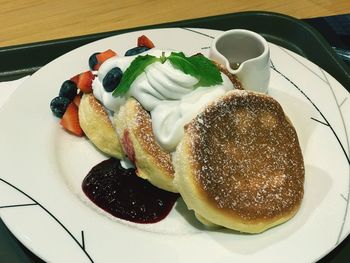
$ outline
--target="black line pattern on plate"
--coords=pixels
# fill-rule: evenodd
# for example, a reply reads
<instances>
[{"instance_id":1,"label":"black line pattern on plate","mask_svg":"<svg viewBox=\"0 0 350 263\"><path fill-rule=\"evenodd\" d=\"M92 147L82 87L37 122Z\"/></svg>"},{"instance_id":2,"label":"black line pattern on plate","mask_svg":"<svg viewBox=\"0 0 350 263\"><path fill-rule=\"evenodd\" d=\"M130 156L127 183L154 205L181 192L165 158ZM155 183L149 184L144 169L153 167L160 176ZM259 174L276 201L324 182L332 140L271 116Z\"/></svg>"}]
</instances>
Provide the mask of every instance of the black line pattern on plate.
<instances>
[{"instance_id":1,"label":"black line pattern on plate","mask_svg":"<svg viewBox=\"0 0 350 263\"><path fill-rule=\"evenodd\" d=\"M81 231L82 247L85 251L85 244L84 231Z\"/></svg>"},{"instance_id":2,"label":"black line pattern on plate","mask_svg":"<svg viewBox=\"0 0 350 263\"><path fill-rule=\"evenodd\" d=\"M21 205L22 204L16 205L12 205L0 207L1 208L11 208L23 206L38 206L42 209L64 229L65 231L74 241L82 250L83 252L91 262L94 262L90 255L88 253L85 249L85 241L83 231L82 232L82 245L74 236L63 224L60 220L56 217L47 209L41 204L33 198L28 194L23 191L12 184L1 178L0 177L0 181L4 183L30 199L33 203Z\"/></svg>"},{"instance_id":3,"label":"black line pattern on plate","mask_svg":"<svg viewBox=\"0 0 350 263\"><path fill-rule=\"evenodd\" d=\"M329 124L319 120L313 117L309 118L311 119L326 126L329 126Z\"/></svg>"},{"instance_id":4,"label":"black line pattern on plate","mask_svg":"<svg viewBox=\"0 0 350 263\"><path fill-rule=\"evenodd\" d=\"M181 28L183 29L194 33L202 35L209 38L213 39L216 38L212 36L202 32L195 30L191 28Z\"/></svg>"},{"instance_id":5,"label":"black line pattern on plate","mask_svg":"<svg viewBox=\"0 0 350 263\"><path fill-rule=\"evenodd\" d=\"M320 115L322 117L323 121L318 120L314 118L311 118L311 119L329 127L329 128L335 137L342 151L343 152L347 162L349 165L349 174L350 172L350 165L349 148L349 144L348 137L346 136L348 152L345 148L336 132L322 112L317 106L311 99L310 97L306 95L304 91L299 87L290 79L284 74L281 72L271 63L271 68L277 73L290 83L294 87L308 100L317 111ZM345 224L348 212L350 192L350 181L349 184L347 196L347 199L345 196L344 200L346 201L346 206L344 215L343 219L338 236L337 240L335 245L338 245L340 241L341 235L343 231ZM328 80L326 78L326 81L322 79L322 78L318 76L320 79L326 82L331 90L333 94L333 96L335 95L333 90ZM338 105L339 112L341 116L345 132L346 135L347 133L343 117L341 112ZM313 74L317 74L315 72L311 70L301 62L298 59L297 61L306 68L310 70ZM290 56L295 59L293 56L286 52ZM323 72L322 68L321 70L320 68L321 72Z\"/></svg>"},{"instance_id":6,"label":"black line pattern on plate","mask_svg":"<svg viewBox=\"0 0 350 263\"><path fill-rule=\"evenodd\" d=\"M348 161L349 163L350 164L349 158L350 152L349 140L347 130L344 119L344 117L340 109L340 107L334 91L329 80L327 76L322 69L320 69L325 78L327 82L334 99L336 102L338 107L338 112L341 118L343 127L345 134L348 152L347 150ZM337 243L339 243L341 236L341 235L343 231L347 216L348 216L349 204L348 199L349 201L350 195L350 165L349 166L349 174L348 179L349 177L348 186L348 193L346 198L347 202L344 215L342 224L341 229L338 236ZM347 97L342 101L341 106L346 101Z\"/></svg>"},{"instance_id":7,"label":"black line pattern on plate","mask_svg":"<svg viewBox=\"0 0 350 263\"><path fill-rule=\"evenodd\" d=\"M16 204L12 205L0 206L0 209L7 208L20 207L37 205L37 203L29 203L27 204Z\"/></svg>"},{"instance_id":8,"label":"black line pattern on plate","mask_svg":"<svg viewBox=\"0 0 350 263\"><path fill-rule=\"evenodd\" d=\"M343 113L342 115L341 108L343 104L347 101L348 97L343 98L342 102L338 104L338 101L335 95L335 93L329 80L328 79L327 74L326 76L325 71L318 67L320 71L324 78L321 77L303 63L284 49L280 48L281 50L293 59L306 68L315 75L321 80L326 83L330 90L332 94L333 98L336 103L338 110L338 114L340 115L345 135L346 140L347 152L341 143L338 137L336 137L342 148L344 153L347 158L348 163L350 164L350 153L350 148L348 135L347 130L345 123ZM349 207L350 193L350 165L349 166L348 174L349 172L348 181L348 191L346 200L347 202L343 219L341 227L336 244L340 242L341 235L343 231L347 216L348 216Z\"/></svg>"},{"instance_id":9,"label":"black line pattern on plate","mask_svg":"<svg viewBox=\"0 0 350 263\"><path fill-rule=\"evenodd\" d=\"M342 105L346 102L347 98L348 97L344 98L342 102L338 104L338 106L339 108L343 106Z\"/></svg>"},{"instance_id":10,"label":"black line pattern on plate","mask_svg":"<svg viewBox=\"0 0 350 263\"><path fill-rule=\"evenodd\" d=\"M329 84L329 82L325 79L324 79L318 74L309 67L304 63L301 61L296 57L290 54L287 49L286 49L279 47L281 51L282 51L286 54L291 58L296 61L310 72L315 76L317 77L323 82L327 84ZM321 72L323 73L323 70L319 67L318 67ZM323 76L325 76L324 73Z\"/></svg>"},{"instance_id":11,"label":"black line pattern on plate","mask_svg":"<svg viewBox=\"0 0 350 263\"><path fill-rule=\"evenodd\" d=\"M348 199L342 194L341 195L341 196L347 203Z\"/></svg>"}]
</instances>

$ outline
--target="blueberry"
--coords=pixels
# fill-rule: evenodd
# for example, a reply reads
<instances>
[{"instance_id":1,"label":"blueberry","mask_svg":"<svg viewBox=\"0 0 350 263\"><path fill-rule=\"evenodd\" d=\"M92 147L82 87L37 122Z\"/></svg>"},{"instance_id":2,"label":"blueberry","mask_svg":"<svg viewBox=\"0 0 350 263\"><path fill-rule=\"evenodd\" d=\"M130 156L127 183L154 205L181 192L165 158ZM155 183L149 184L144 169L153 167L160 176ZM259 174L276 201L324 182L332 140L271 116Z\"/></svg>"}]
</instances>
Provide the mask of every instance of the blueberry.
<instances>
[{"instance_id":1,"label":"blueberry","mask_svg":"<svg viewBox=\"0 0 350 263\"><path fill-rule=\"evenodd\" d=\"M50 106L51 110L56 117L61 118L65 112L67 108L67 107L71 101L68 98L59 96L57 97L56 97L51 101Z\"/></svg>"},{"instance_id":2,"label":"blueberry","mask_svg":"<svg viewBox=\"0 0 350 263\"><path fill-rule=\"evenodd\" d=\"M69 80L67 80L63 82L60 89L59 94L60 97L64 97L70 100L70 101L74 99L74 98L77 94L77 86L74 81Z\"/></svg>"},{"instance_id":3,"label":"blueberry","mask_svg":"<svg viewBox=\"0 0 350 263\"><path fill-rule=\"evenodd\" d=\"M148 50L149 50L149 48L144 46L139 46L141 47L135 47L131 49L128 50L125 54L125 56L131 56L139 54Z\"/></svg>"},{"instance_id":4,"label":"blueberry","mask_svg":"<svg viewBox=\"0 0 350 263\"><path fill-rule=\"evenodd\" d=\"M100 52L97 52L93 54L89 57L89 66L91 70L94 70L94 68L98 63L98 61L96 55L100 54Z\"/></svg>"},{"instance_id":5,"label":"blueberry","mask_svg":"<svg viewBox=\"0 0 350 263\"><path fill-rule=\"evenodd\" d=\"M112 92L118 85L123 75L123 73L119 67L114 67L109 71L103 79L103 85L104 89L108 92Z\"/></svg>"}]
</instances>

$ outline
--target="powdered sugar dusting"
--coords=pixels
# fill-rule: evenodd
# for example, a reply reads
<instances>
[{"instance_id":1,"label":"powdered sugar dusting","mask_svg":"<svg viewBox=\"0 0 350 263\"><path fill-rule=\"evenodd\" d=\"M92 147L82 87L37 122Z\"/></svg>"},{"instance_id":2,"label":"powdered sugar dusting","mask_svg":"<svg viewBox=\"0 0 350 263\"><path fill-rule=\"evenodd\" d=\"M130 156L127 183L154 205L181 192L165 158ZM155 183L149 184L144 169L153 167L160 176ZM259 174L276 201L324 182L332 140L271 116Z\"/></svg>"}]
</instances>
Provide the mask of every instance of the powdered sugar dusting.
<instances>
[{"instance_id":1,"label":"powdered sugar dusting","mask_svg":"<svg viewBox=\"0 0 350 263\"><path fill-rule=\"evenodd\" d=\"M190 161L196 172L196 180L201 187L208 200L218 208L234 214L245 220L251 221L279 217L283 214L292 212L300 203L303 196L304 166L297 135L293 127L286 118L280 105L273 99L265 95L237 90L229 93L223 98L216 101L209 106L188 125L186 131L186 136L190 136L190 146L192 154Z\"/></svg>"},{"instance_id":2,"label":"powdered sugar dusting","mask_svg":"<svg viewBox=\"0 0 350 263\"><path fill-rule=\"evenodd\" d=\"M137 133L137 137L140 138L140 142L145 150L147 150L149 154L153 156L157 161L158 166L161 167L167 171L167 176L173 177L174 172L170 153L165 151L161 147L157 142L153 133L152 128L151 118L148 112L144 110L140 104L136 101L134 102L138 105L136 107L137 111L135 119L135 126L138 128L134 130Z\"/></svg>"}]
</instances>

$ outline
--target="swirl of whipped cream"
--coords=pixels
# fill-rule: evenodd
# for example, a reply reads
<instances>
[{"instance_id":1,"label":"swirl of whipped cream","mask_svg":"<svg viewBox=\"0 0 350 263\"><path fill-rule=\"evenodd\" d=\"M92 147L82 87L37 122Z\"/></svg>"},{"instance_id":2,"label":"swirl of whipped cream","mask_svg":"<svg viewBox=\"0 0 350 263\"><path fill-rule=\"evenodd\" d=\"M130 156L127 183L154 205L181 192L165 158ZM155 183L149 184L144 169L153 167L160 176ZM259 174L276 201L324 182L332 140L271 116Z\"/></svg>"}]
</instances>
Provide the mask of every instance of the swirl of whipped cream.
<instances>
[{"instance_id":1,"label":"swirl of whipped cream","mask_svg":"<svg viewBox=\"0 0 350 263\"><path fill-rule=\"evenodd\" d=\"M164 63L156 62L148 66L143 73L135 79L126 95L122 97L113 97L111 92L106 92L102 85L103 77L114 67L118 67L124 72L136 56L128 57L116 57L109 59L102 64L98 72L98 76L93 83L93 92L95 97L108 109L112 111L118 111L119 107L123 104L128 97L133 97L139 101L145 110L149 111L152 119L152 128L156 139L162 148L170 152L174 151L183 136L184 130L184 125L189 122L210 102L234 88L234 86L226 75L221 73L223 81L223 84L207 87L194 87L199 82L196 78L185 73L178 69L174 68L168 60ZM155 56L160 57L163 51L152 49L146 53ZM169 56L171 52L166 50L165 56Z\"/></svg>"}]
</instances>

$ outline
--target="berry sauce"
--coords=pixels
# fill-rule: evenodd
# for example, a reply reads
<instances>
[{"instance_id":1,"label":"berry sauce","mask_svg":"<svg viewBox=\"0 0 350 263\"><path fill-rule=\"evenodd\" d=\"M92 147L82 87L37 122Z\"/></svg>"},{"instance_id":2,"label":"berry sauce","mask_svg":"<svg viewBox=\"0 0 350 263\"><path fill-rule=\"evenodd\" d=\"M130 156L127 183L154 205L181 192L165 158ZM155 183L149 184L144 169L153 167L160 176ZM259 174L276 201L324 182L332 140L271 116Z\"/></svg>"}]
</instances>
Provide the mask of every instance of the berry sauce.
<instances>
[{"instance_id":1,"label":"berry sauce","mask_svg":"<svg viewBox=\"0 0 350 263\"><path fill-rule=\"evenodd\" d=\"M159 189L143 179L138 177L135 173L135 169L124 169L118 159L110 158L93 167L83 181L82 188L84 192L92 202L107 212L118 218L137 223L155 223L165 218L171 210L179 195Z\"/></svg>"}]
</instances>

